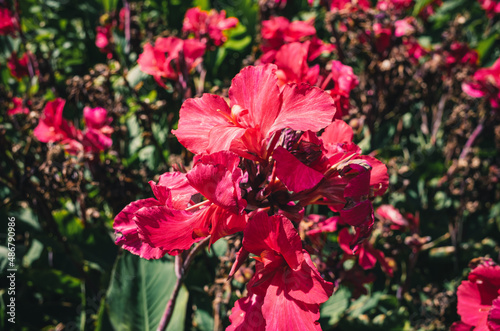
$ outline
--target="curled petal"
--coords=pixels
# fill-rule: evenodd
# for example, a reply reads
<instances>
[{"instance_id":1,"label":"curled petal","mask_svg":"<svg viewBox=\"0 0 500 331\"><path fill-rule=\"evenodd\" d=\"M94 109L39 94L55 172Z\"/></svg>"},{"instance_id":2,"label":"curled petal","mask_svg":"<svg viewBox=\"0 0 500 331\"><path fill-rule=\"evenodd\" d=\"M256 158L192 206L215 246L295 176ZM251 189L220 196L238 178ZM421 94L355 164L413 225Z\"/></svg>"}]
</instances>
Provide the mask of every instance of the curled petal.
<instances>
[{"instance_id":1,"label":"curled petal","mask_svg":"<svg viewBox=\"0 0 500 331\"><path fill-rule=\"evenodd\" d=\"M140 200L131 203L124 208L115 218L113 226L117 237L115 243L118 245L134 254L147 259L158 259L164 256L166 252L162 249L153 247L149 244L141 240L139 237L137 226L135 223L135 213L143 207L150 207L158 205L158 201L152 198Z\"/></svg>"}]
</instances>

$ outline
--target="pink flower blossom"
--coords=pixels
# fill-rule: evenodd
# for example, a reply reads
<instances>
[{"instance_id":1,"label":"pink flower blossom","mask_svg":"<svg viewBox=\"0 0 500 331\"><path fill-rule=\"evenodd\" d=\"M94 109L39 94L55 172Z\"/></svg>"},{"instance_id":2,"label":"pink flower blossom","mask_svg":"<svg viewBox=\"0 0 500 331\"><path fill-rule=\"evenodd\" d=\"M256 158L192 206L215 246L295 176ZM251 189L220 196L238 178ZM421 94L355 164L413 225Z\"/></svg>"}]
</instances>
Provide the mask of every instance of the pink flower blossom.
<instances>
[{"instance_id":1,"label":"pink flower blossom","mask_svg":"<svg viewBox=\"0 0 500 331\"><path fill-rule=\"evenodd\" d=\"M336 119L341 119L343 115L347 115L350 108L349 98L351 90L355 88L359 83L358 77L353 72L353 70L350 66L344 65L339 61L333 60L331 63L331 70L325 81L322 83L322 87L328 91L334 100L337 108ZM330 81L334 84L333 88L329 87Z\"/></svg>"},{"instance_id":2,"label":"pink flower blossom","mask_svg":"<svg viewBox=\"0 0 500 331\"><path fill-rule=\"evenodd\" d=\"M391 224L391 228L396 229L403 229L409 227L410 224L408 220L404 217L401 214L397 209L390 205L380 205L375 212L376 216L380 219L388 222Z\"/></svg>"},{"instance_id":3,"label":"pink flower blossom","mask_svg":"<svg viewBox=\"0 0 500 331\"><path fill-rule=\"evenodd\" d=\"M371 8L371 3L367 0L356 0L358 1L350 0L333 0L331 1L330 10L333 11L337 11L346 10L350 12L360 9L364 11L365 11Z\"/></svg>"},{"instance_id":4,"label":"pink flower blossom","mask_svg":"<svg viewBox=\"0 0 500 331\"><path fill-rule=\"evenodd\" d=\"M100 107L95 108L85 107L84 110L84 117L86 128L83 132L83 144L88 151L96 152L104 150L111 147L112 143L111 134L113 133L113 129L107 124L111 124L112 118L107 116L107 110Z\"/></svg>"},{"instance_id":5,"label":"pink flower blossom","mask_svg":"<svg viewBox=\"0 0 500 331\"><path fill-rule=\"evenodd\" d=\"M457 291L458 302L457 307L457 311L461 318L461 321L453 324L450 330L470 330L474 327L474 330L497 330L500 323L499 308L500 310L500 268L499 266L486 263L478 266L471 271L467 280L462 282Z\"/></svg>"},{"instance_id":6,"label":"pink flower blossom","mask_svg":"<svg viewBox=\"0 0 500 331\"><path fill-rule=\"evenodd\" d=\"M392 10L398 12L398 13L411 7L413 3L413 0L382 0L377 2L377 4L376 8L381 11L387 11Z\"/></svg>"},{"instance_id":7,"label":"pink flower blossom","mask_svg":"<svg viewBox=\"0 0 500 331\"><path fill-rule=\"evenodd\" d=\"M149 43L145 43L143 53L139 55L138 62L140 69L144 72L153 76L155 80L160 86L165 87L164 78L172 80L177 80L181 77L185 80L187 79L186 75L190 73L196 66L202 62L202 57L206 48L205 44L193 39L184 40L174 37L161 38L161 37L156 40L154 47Z\"/></svg>"},{"instance_id":8,"label":"pink flower blossom","mask_svg":"<svg viewBox=\"0 0 500 331\"><path fill-rule=\"evenodd\" d=\"M286 17L273 17L269 20L262 21L262 27L261 34L262 40L261 49L263 53L261 57L261 63L271 63L273 62L277 52L285 43L302 42L307 40L316 35L316 30L313 25L314 21L313 20L303 21L296 21L290 22Z\"/></svg>"},{"instance_id":9,"label":"pink flower blossom","mask_svg":"<svg viewBox=\"0 0 500 331\"><path fill-rule=\"evenodd\" d=\"M62 142L63 144L71 140L75 140L80 134L79 130L75 129L67 120L63 118L63 109L65 104L65 100L58 98L54 100L47 102L39 122L33 133L38 140L45 143L50 142Z\"/></svg>"},{"instance_id":10,"label":"pink flower blossom","mask_svg":"<svg viewBox=\"0 0 500 331\"><path fill-rule=\"evenodd\" d=\"M25 52L21 58L18 58L16 52L13 52L7 63L7 67L10 69L12 76L19 80L20 80L24 77L29 76L28 64L29 60L29 56L28 52Z\"/></svg>"},{"instance_id":11,"label":"pink flower blossom","mask_svg":"<svg viewBox=\"0 0 500 331\"><path fill-rule=\"evenodd\" d=\"M394 35L397 37L408 36L414 33L415 32L415 28L412 24L413 19L412 17L408 17L403 19L395 21L395 31Z\"/></svg>"},{"instance_id":12,"label":"pink flower blossom","mask_svg":"<svg viewBox=\"0 0 500 331\"><path fill-rule=\"evenodd\" d=\"M496 15L500 13L500 1L496 0L478 0L478 1L481 6L486 12L487 16L491 19L492 18Z\"/></svg>"},{"instance_id":13,"label":"pink flower blossom","mask_svg":"<svg viewBox=\"0 0 500 331\"><path fill-rule=\"evenodd\" d=\"M8 115L12 116L16 114L28 114L29 112L29 108L24 105L23 100L23 99L18 97L14 97L12 100L14 107L8 110L7 113ZM29 100L28 103L30 103Z\"/></svg>"},{"instance_id":14,"label":"pink flower blossom","mask_svg":"<svg viewBox=\"0 0 500 331\"><path fill-rule=\"evenodd\" d=\"M196 38L205 42L209 40L216 46L222 45L227 39L223 32L237 26L238 22L238 18L232 17L226 18L226 13L223 9L220 13L213 9L209 11L204 11L197 7L187 9L183 24L183 31L187 33L193 33Z\"/></svg>"},{"instance_id":15,"label":"pink flower blossom","mask_svg":"<svg viewBox=\"0 0 500 331\"><path fill-rule=\"evenodd\" d=\"M303 250L300 238L296 230L287 218L277 215L269 217L265 212L257 212L250 221L244 232L243 246L245 250L256 255L256 273L247 285L248 296L237 301L230 317L231 323L227 330L242 330L248 326L256 330L281 330L285 324L289 330L319 330L319 305L327 300L333 292L333 284L325 281L320 275L313 263L307 251Z\"/></svg>"},{"instance_id":16,"label":"pink flower blossom","mask_svg":"<svg viewBox=\"0 0 500 331\"><path fill-rule=\"evenodd\" d=\"M162 257L165 253L176 255L204 237L211 235L210 244L222 237L243 230L247 221L247 215L243 212L247 202L242 199L239 184L242 178L242 170L237 167L239 163L239 157L232 153L224 151L217 153L196 157L193 169L187 174L177 173L166 173L161 176L158 184L150 182L151 187L156 198L151 198L134 202L128 205L115 219L114 229L117 236L116 244L120 245L133 253L148 259L154 259ZM196 200L199 193L208 199L197 205Z\"/></svg>"},{"instance_id":17,"label":"pink flower blossom","mask_svg":"<svg viewBox=\"0 0 500 331\"><path fill-rule=\"evenodd\" d=\"M479 69L474 74L472 81L462 83L462 90L470 96L476 98L483 97L487 98L494 109L500 109L500 58L495 61L492 67Z\"/></svg>"},{"instance_id":18,"label":"pink flower blossom","mask_svg":"<svg viewBox=\"0 0 500 331\"><path fill-rule=\"evenodd\" d=\"M478 62L479 58L477 51L470 49L468 45L464 43L457 42L453 42L450 47L450 50L445 52L445 60L447 67L451 68L457 64L468 65L476 66Z\"/></svg>"},{"instance_id":19,"label":"pink flower blossom","mask_svg":"<svg viewBox=\"0 0 500 331\"><path fill-rule=\"evenodd\" d=\"M307 61L310 41L303 43L295 42L283 45L276 54L276 58L274 62L278 67L278 69L276 73L279 81L278 84L281 86L287 83L306 83L313 85L317 82L319 74L319 64L309 68Z\"/></svg>"},{"instance_id":20,"label":"pink flower blossom","mask_svg":"<svg viewBox=\"0 0 500 331\"><path fill-rule=\"evenodd\" d=\"M112 24L110 23L103 26L98 26L96 29L97 31L95 44L99 49L102 52L107 54L108 59L112 58L113 47L112 34Z\"/></svg>"},{"instance_id":21,"label":"pink flower blossom","mask_svg":"<svg viewBox=\"0 0 500 331\"><path fill-rule=\"evenodd\" d=\"M16 21L13 15L9 9L7 8L0 8L0 35L14 35L14 34L16 30Z\"/></svg>"},{"instance_id":22,"label":"pink flower blossom","mask_svg":"<svg viewBox=\"0 0 500 331\"><path fill-rule=\"evenodd\" d=\"M212 153L223 150L230 150L243 157L254 160L267 160L267 145L274 132L287 128L304 131L308 130L317 131L329 124L335 113L333 101L324 91L304 84L287 84L280 89L275 64L255 67L245 67L233 80L229 92L229 106L221 96L205 94L200 98L188 99L181 108L178 129L173 132L184 146L194 153Z\"/></svg>"},{"instance_id":23,"label":"pink flower blossom","mask_svg":"<svg viewBox=\"0 0 500 331\"><path fill-rule=\"evenodd\" d=\"M365 270L374 268L377 261L378 261L383 271L391 277L393 276L393 271L386 259L383 252L373 247L373 245L368 241L364 241L358 248L354 253L350 246L354 239L354 235L350 234L348 228L343 228L338 235L338 241L341 248L346 254L358 256L358 264Z\"/></svg>"}]
</instances>

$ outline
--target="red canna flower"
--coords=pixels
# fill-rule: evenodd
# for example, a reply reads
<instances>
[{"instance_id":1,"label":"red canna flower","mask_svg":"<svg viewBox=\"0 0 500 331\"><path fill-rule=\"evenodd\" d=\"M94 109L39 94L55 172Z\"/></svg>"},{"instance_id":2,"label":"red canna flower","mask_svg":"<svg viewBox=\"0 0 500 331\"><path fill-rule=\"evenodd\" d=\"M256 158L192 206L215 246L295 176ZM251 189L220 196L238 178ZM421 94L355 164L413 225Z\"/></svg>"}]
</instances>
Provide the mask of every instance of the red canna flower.
<instances>
[{"instance_id":1,"label":"red canna flower","mask_svg":"<svg viewBox=\"0 0 500 331\"><path fill-rule=\"evenodd\" d=\"M139 55L138 62L140 69L144 72L153 76L155 80L160 86L165 87L164 78L172 80L179 80L181 76L186 81L186 77L196 66L202 62L202 57L206 48L205 44L193 39L184 40L174 37L161 38L161 37L156 40L154 47L149 43L145 43L143 53Z\"/></svg>"},{"instance_id":2,"label":"red canna flower","mask_svg":"<svg viewBox=\"0 0 500 331\"><path fill-rule=\"evenodd\" d=\"M393 271L386 259L383 252L373 247L373 245L368 241L364 241L358 248L354 253L350 246L354 239L354 235L350 234L348 228L344 228L339 231L338 238L339 245L344 252L350 255L358 255L358 264L365 270L374 268L377 261L378 261L383 271L391 277L393 276Z\"/></svg>"},{"instance_id":3,"label":"red canna flower","mask_svg":"<svg viewBox=\"0 0 500 331\"><path fill-rule=\"evenodd\" d=\"M500 1L496 0L478 0L478 1L481 6L486 12L487 16L491 19L496 15L500 14Z\"/></svg>"},{"instance_id":4,"label":"red canna flower","mask_svg":"<svg viewBox=\"0 0 500 331\"><path fill-rule=\"evenodd\" d=\"M39 141L47 143L48 142L57 142L68 143L72 140L77 140L81 133L63 118L63 109L65 104L65 100L58 98L54 100L47 102L42 115L38 124L34 131L34 135Z\"/></svg>"},{"instance_id":5,"label":"red canna flower","mask_svg":"<svg viewBox=\"0 0 500 331\"><path fill-rule=\"evenodd\" d=\"M114 26L110 23L103 26L98 26L96 29L97 31L95 44L99 49L102 52L107 54L108 59L112 58L113 47L112 34L112 26Z\"/></svg>"},{"instance_id":6,"label":"red canna flower","mask_svg":"<svg viewBox=\"0 0 500 331\"><path fill-rule=\"evenodd\" d=\"M500 58L495 61L492 67L486 68L482 68L476 71L471 82L464 82L462 85L462 90L470 96L476 98L482 97L486 97L489 101L493 109L500 109Z\"/></svg>"},{"instance_id":7,"label":"red canna flower","mask_svg":"<svg viewBox=\"0 0 500 331\"><path fill-rule=\"evenodd\" d=\"M23 99L18 97L14 97L12 100L14 107L8 110L7 113L8 115L12 116L16 114L28 114L30 109L23 104ZM30 103L29 100L28 103Z\"/></svg>"},{"instance_id":8,"label":"red canna flower","mask_svg":"<svg viewBox=\"0 0 500 331\"><path fill-rule=\"evenodd\" d=\"M107 116L107 110L100 107L95 108L85 107L83 115L86 124L86 128L83 133L83 138L82 142L87 151L96 152L104 150L111 147L112 143L111 134L113 133L113 129L107 124L111 124L112 118Z\"/></svg>"},{"instance_id":9,"label":"red canna flower","mask_svg":"<svg viewBox=\"0 0 500 331\"><path fill-rule=\"evenodd\" d=\"M409 227L410 225L409 221L395 208L391 205L380 205L375 212L378 219L385 221L391 224L390 227L393 229L404 229Z\"/></svg>"},{"instance_id":10,"label":"red canna flower","mask_svg":"<svg viewBox=\"0 0 500 331\"><path fill-rule=\"evenodd\" d=\"M457 307L457 312L461 317L461 321L453 324L450 330L482 330L489 331L497 330L500 323L500 266L495 265L491 262L486 262L473 269L468 276L468 280L462 281L457 291L458 302Z\"/></svg>"},{"instance_id":11,"label":"red canna flower","mask_svg":"<svg viewBox=\"0 0 500 331\"><path fill-rule=\"evenodd\" d=\"M283 45L276 54L276 58L274 62L278 67L278 69L276 73L278 78L278 84L281 86L287 83L306 83L313 85L317 82L319 75L319 64L309 68L307 61L310 41L303 43L295 42Z\"/></svg>"},{"instance_id":12,"label":"red canna flower","mask_svg":"<svg viewBox=\"0 0 500 331\"><path fill-rule=\"evenodd\" d=\"M289 84L279 88L275 64L255 67L245 67L233 80L229 92L229 106L221 96L205 94L200 98L188 99L181 108L178 129L173 132L184 146L194 153L212 153L223 150L229 150L245 158L253 160L266 160L268 155L267 146L274 132L287 128L295 130L307 130L318 131L330 123L335 113L333 101L326 93L318 88L303 84Z\"/></svg>"},{"instance_id":13,"label":"red canna flower","mask_svg":"<svg viewBox=\"0 0 500 331\"><path fill-rule=\"evenodd\" d=\"M448 68L450 68L458 64L476 66L479 60L479 56L476 50L470 49L468 45L464 43L457 42L453 42L450 46L450 50L445 52L445 61Z\"/></svg>"},{"instance_id":14,"label":"red canna flower","mask_svg":"<svg viewBox=\"0 0 500 331\"><path fill-rule=\"evenodd\" d=\"M365 11L369 9L370 9L371 5L369 1L367 0L360 0L356 1L352 0L333 0L331 1L330 10L333 11L342 11L340 10L354 11L360 9Z\"/></svg>"},{"instance_id":15,"label":"red canna flower","mask_svg":"<svg viewBox=\"0 0 500 331\"><path fill-rule=\"evenodd\" d=\"M0 8L0 35L14 35L14 34L16 30L16 21L13 15L9 9L7 8Z\"/></svg>"},{"instance_id":16,"label":"red canna flower","mask_svg":"<svg viewBox=\"0 0 500 331\"><path fill-rule=\"evenodd\" d=\"M230 17L226 18L226 13L223 9L220 13L213 9L209 11L204 11L197 7L187 9L183 24L183 31L187 33L193 33L196 38L206 43L209 39L215 46L221 46L227 39L223 32L237 26L238 22L238 19L234 17Z\"/></svg>"},{"instance_id":17,"label":"red canna flower","mask_svg":"<svg viewBox=\"0 0 500 331\"><path fill-rule=\"evenodd\" d=\"M7 67L10 69L12 76L19 80L20 80L24 77L29 76L28 64L29 60L29 56L28 52L25 52L21 58L18 58L16 52L13 52L7 63Z\"/></svg>"},{"instance_id":18,"label":"red canna flower","mask_svg":"<svg viewBox=\"0 0 500 331\"><path fill-rule=\"evenodd\" d=\"M359 82L358 77L353 72L353 70L350 66L344 65L339 61L333 60L335 61L331 61L331 70L329 75L323 83L323 87L325 87L335 101L335 104L338 110L335 117L337 119L341 119L343 115L347 114L350 108L349 98L351 90L358 86ZM334 87L329 89L328 85L329 81L334 82Z\"/></svg>"},{"instance_id":19,"label":"red canna flower","mask_svg":"<svg viewBox=\"0 0 500 331\"><path fill-rule=\"evenodd\" d=\"M319 317L319 305L327 300L333 292L333 284L325 281L320 275L313 263L307 251L303 250L300 238L296 230L286 217L278 215L269 217L265 212L257 212L249 222L244 232L243 246L246 251L256 255L256 273L247 285L248 296L237 301L230 317L231 324L226 330L243 330L248 327L258 330L282 330L286 324L287 330L316 330L320 329L318 321Z\"/></svg>"},{"instance_id":20,"label":"red canna flower","mask_svg":"<svg viewBox=\"0 0 500 331\"><path fill-rule=\"evenodd\" d=\"M313 20L303 21L298 21L290 22L286 17L273 17L269 20L262 21L262 28L261 32L262 42L261 49L263 53L260 59L261 63L271 63L273 62L277 52L285 43L302 42L307 40L316 35L316 30L313 26L314 22Z\"/></svg>"}]
</instances>

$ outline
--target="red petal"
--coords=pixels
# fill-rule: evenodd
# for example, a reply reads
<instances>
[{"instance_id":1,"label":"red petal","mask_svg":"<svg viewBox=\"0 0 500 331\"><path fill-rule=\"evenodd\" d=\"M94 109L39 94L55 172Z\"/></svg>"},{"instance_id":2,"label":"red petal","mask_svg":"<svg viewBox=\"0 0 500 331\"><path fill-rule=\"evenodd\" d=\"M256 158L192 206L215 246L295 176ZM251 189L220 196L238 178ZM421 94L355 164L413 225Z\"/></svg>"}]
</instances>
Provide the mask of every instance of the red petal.
<instances>
[{"instance_id":1,"label":"red petal","mask_svg":"<svg viewBox=\"0 0 500 331\"><path fill-rule=\"evenodd\" d=\"M334 120L330 125L326 127L323 133L320 137L325 144L348 143L353 142L353 131L351 127L345 122L341 120Z\"/></svg>"},{"instance_id":2,"label":"red petal","mask_svg":"<svg viewBox=\"0 0 500 331\"><path fill-rule=\"evenodd\" d=\"M259 128L265 137L279 113L280 107L279 88L277 84L276 66L271 64L263 66L250 66L243 69L233 78L231 86L229 90L229 95L231 107L238 105L244 109L248 109L250 120L249 127Z\"/></svg>"},{"instance_id":3,"label":"red petal","mask_svg":"<svg viewBox=\"0 0 500 331\"><path fill-rule=\"evenodd\" d=\"M136 217L136 222L141 239L151 245L152 247L156 247L166 251L171 255L175 255L184 250L190 248L192 244L201 239L194 235L194 231L201 228L206 228L205 219L197 216L197 213L193 214L183 211L173 209L163 206L152 206L154 207L143 208L135 213Z\"/></svg>"},{"instance_id":4,"label":"red petal","mask_svg":"<svg viewBox=\"0 0 500 331\"><path fill-rule=\"evenodd\" d=\"M288 127L297 130L305 131L310 130L315 132L320 130L330 124L335 114L336 108L334 104L334 100L325 91L307 84L288 84L283 87L282 94L282 102L281 109L272 126L269 130L270 133Z\"/></svg>"},{"instance_id":5,"label":"red petal","mask_svg":"<svg viewBox=\"0 0 500 331\"><path fill-rule=\"evenodd\" d=\"M280 215L276 215L269 217L266 212L258 212L252 217L244 231L243 245L247 251L259 255L266 250L272 250L282 255L290 267L293 269L297 268L303 260L302 247L302 242L296 230L290 220L285 217Z\"/></svg>"},{"instance_id":6,"label":"red petal","mask_svg":"<svg viewBox=\"0 0 500 331\"><path fill-rule=\"evenodd\" d=\"M492 330L500 330L500 297L493 301L493 303L492 307L488 316L488 321L487 319L488 324Z\"/></svg>"},{"instance_id":7,"label":"red petal","mask_svg":"<svg viewBox=\"0 0 500 331\"><path fill-rule=\"evenodd\" d=\"M208 199L219 206L222 207L235 214L241 214L247 205L246 201L241 196L241 191L239 184L242 178L242 171L238 166L240 159L236 154L226 151L222 151L216 153L202 156L196 159L194 167L187 175L189 182L194 188Z\"/></svg>"},{"instance_id":8,"label":"red petal","mask_svg":"<svg viewBox=\"0 0 500 331\"><path fill-rule=\"evenodd\" d=\"M320 275L310 258L309 254L303 249L304 259L299 269L295 270L288 268L282 273L277 272L272 283L278 286L293 299L309 304L320 304L328 300L328 298L333 294L333 284L324 280Z\"/></svg>"},{"instance_id":9,"label":"red petal","mask_svg":"<svg viewBox=\"0 0 500 331\"><path fill-rule=\"evenodd\" d=\"M488 330L487 324L487 318L493 299L495 299L497 295L496 289L489 289L490 293L482 290L479 284L464 280L458 288L457 293L458 300L457 309L458 314L461 316L463 322L480 328L482 327ZM482 296L487 296L488 298L482 298ZM493 293L490 292L493 290Z\"/></svg>"},{"instance_id":10,"label":"red petal","mask_svg":"<svg viewBox=\"0 0 500 331\"><path fill-rule=\"evenodd\" d=\"M387 189L389 185L389 178L386 166L382 162L375 158L367 155L360 155L356 157L367 161L372 167L370 174L370 185L374 191L374 196L380 196L384 194Z\"/></svg>"},{"instance_id":11,"label":"red petal","mask_svg":"<svg viewBox=\"0 0 500 331\"><path fill-rule=\"evenodd\" d=\"M456 322L452 324L450 328L450 331L472 331L474 328L474 326L469 325L462 322Z\"/></svg>"},{"instance_id":12,"label":"red petal","mask_svg":"<svg viewBox=\"0 0 500 331\"><path fill-rule=\"evenodd\" d=\"M266 323L262 314L261 309L263 302L263 297L254 294L238 300L232 310L229 318L231 322L230 326L226 328L226 331L262 331L266 330Z\"/></svg>"},{"instance_id":13,"label":"red petal","mask_svg":"<svg viewBox=\"0 0 500 331\"><path fill-rule=\"evenodd\" d=\"M192 196L198 193L198 191L190 185L187 179L186 174L179 172L168 172L161 175L158 182L158 186L163 186L171 191L170 197L173 208L178 209L185 209L190 202ZM160 199L156 194L155 192L156 199Z\"/></svg>"},{"instance_id":14,"label":"red petal","mask_svg":"<svg viewBox=\"0 0 500 331\"><path fill-rule=\"evenodd\" d=\"M273 157L276 162L276 168L275 168L277 177L285 184L290 191L298 192L312 188L318 184L324 177L323 174L305 165L289 152L279 145L273 152Z\"/></svg>"},{"instance_id":15,"label":"red petal","mask_svg":"<svg viewBox=\"0 0 500 331\"><path fill-rule=\"evenodd\" d=\"M131 203L124 208L115 218L113 226L117 237L116 244L136 255L140 256L147 259L158 259L164 256L166 252L159 248L155 248L143 241L139 237L138 230L134 220L135 212L144 207L150 207L158 205L158 201L152 198L140 200Z\"/></svg>"},{"instance_id":16,"label":"red petal","mask_svg":"<svg viewBox=\"0 0 500 331\"><path fill-rule=\"evenodd\" d=\"M279 287L271 285L268 289L262 307L262 314L266 322L266 330L281 330L296 331L321 330L319 323L317 321L320 317L318 304L307 304L297 300L295 300L289 296Z\"/></svg>"},{"instance_id":17,"label":"red petal","mask_svg":"<svg viewBox=\"0 0 500 331\"><path fill-rule=\"evenodd\" d=\"M185 101L181 108L178 129L173 131L181 143L192 152L197 154L206 152L209 143L210 131L215 127L220 126L229 127L231 122L227 119L231 117L231 112L225 100L220 96L208 94L204 94L201 98L190 98Z\"/></svg>"}]
</instances>

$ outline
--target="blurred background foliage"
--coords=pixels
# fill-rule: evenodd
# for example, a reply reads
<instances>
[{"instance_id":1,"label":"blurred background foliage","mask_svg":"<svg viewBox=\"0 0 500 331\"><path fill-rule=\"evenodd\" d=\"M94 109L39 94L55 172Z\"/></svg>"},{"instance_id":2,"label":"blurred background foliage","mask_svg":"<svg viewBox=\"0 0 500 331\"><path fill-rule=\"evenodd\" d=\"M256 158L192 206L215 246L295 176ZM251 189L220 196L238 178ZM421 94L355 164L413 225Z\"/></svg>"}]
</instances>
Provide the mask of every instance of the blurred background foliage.
<instances>
[{"instance_id":1,"label":"blurred background foliage","mask_svg":"<svg viewBox=\"0 0 500 331\"><path fill-rule=\"evenodd\" d=\"M185 11L190 7L215 8L239 19L240 25L228 33L228 41L221 47L208 49L204 57L205 76L201 91L223 94L240 68L255 62L259 51L260 21L276 13L295 20L314 17L318 34L323 40L332 41L329 25L347 18L329 13L316 2L312 9L306 1L288 1L286 7L277 8L255 0L153 0L135 1L101 0L23 0L5 3L18 11L22 35L0 37L0 165L0 243L4 246L7 218L16 217L16 330L151 330L157 327L175 282L173 260L169 256L157 261L147 261L119 250L114 243L113 218L127 203L151 196L148 182L166 171L189 164L192 157L173 136L183 98L171 82L164 90L138 68L137 60L144 43L159 36L180 35ZM465 67L446 72L428 57L417 65L393 54L382 57L362 50L347 30L341 37L345 55L343 63L352 66L361 83L351 96L354 109L346 118L356 132L355 142L388 165L391 186L385 196L374 201L376 206L387 203L420 219L419 236L431 238L417 254L403 244L410 234L396 231L376 237L376 246L392 258L395 275L390 279L377 267L374 271L377 280L366 286L367 294L355 295L352 288L343 284L321 310L321 324L324 330L444 330L457 319L455 289L466 274L469 260L486 255L498 261L500 233L500 118L484 100L467 98L459 86L471 71ZM173 321L167 330L208 330L229 324L228 313L244 287L244 274L230 282L224 281L241 241L237 235L221 241L196 257L177 299ZM500 55L500 20L487 18L478 2L467 0L445 0L422 25L418 40L422 46L446 49L454 40L464 42L479 53L479 67L489 67ZM46 101L59 96L67 100L64 117L81 126L82 108L87 105L105 107L113 118L113 147L94 159L71 159L57 144L42 144L31 135ZM95 46L96 27L113 18L126 3L131 9L130 39L117 29L113 33L114 53L111 60ZM35 55L38 74L15 79L6 65L13 51L20 55L28 51ZM0 245L0 329L10 328L6 316L7 248ZM22 97L30 102L30 114L20 117L5 116L12 97ZM480 122L485 125L467 154L461 152ZM407 13L416 17L429 0L417 0ZM200 84L200 75L195 75L193 85ZM328 212L320 208L313 212Z\"/></svg>"}]
</instances>

